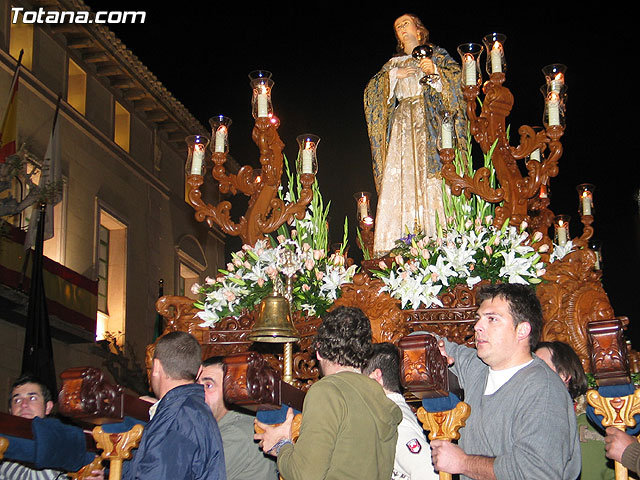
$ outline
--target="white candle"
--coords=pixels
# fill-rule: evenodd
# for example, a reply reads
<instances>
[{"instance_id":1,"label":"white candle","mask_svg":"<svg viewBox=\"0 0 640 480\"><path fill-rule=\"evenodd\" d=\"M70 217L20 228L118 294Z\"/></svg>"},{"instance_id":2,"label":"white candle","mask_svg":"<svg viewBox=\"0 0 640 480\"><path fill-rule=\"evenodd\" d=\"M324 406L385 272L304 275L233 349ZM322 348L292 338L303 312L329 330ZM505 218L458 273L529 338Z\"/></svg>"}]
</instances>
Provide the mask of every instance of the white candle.
<instances>
[{"instance_id":1,"label":"white candle","mask_svg":"<svg viewBox=\"0 0 640 480\"><path fill-rule=\"evenodd\" d=\"M553 79L551 82L551 90L555 92L560 92L562 87L564 84L564 78L562 73L558 73Z\"/></svg>"},{"instance_id":2,"label":"white candle","mask_svg":"<svg viewBox=\"0 0 640 480\"><path fill-rule=\"evenodd\" d=\"M268 98L266 93L259 93L257 97L257 105L258 117L268 117Z\"/></svg>"},{"instance_id":3,"label":"white candle","mask_svg":"<svg viewBox=\"0 0 640 480\"><path fill-rule=\"evenodd\" d=\"M312 146L311 142L307 142L305 148L302 152L302 174L309 174L313 173L313 155Z\"/></svg>"},{"instance_id":4,"label":"white candle","mask_svg":"<svg viewBox=\"0 0 640 480\"><path fill-rule=\"evenodd\" d=\"M540 151L539 149L535 149L530 155L530 160L532 160L540 162Z\"/></svg>"},{"instance_id":5,"label":"white candle","mask_svg":"<svg viewBox=\"0 0 640 480\"><path fill-rule=\"evenodd\" d=\"M451 123L443 122L442 127L442 149L448 149L453 148L452 133L452 127Z\"/></svg>"},{"instance_id":6,"label":"white candle","mask_svg":"<svg viewBox=\"0 0 640 480\"><path fill-rule=\"evenodd\" d=\"M502 72L501 51L501 46L499 42L495 42L491 51L491 61L492 73Z\"/></svg>"},{"instance_id":7,"label":"white candle","mask_svg":"<svg viewBox=\"0 0 640 480\"><path fill-rule=\"evenodd\" d=\"M465 85L470 86L476 85L477 81L476 74L476 64L475 60L472 55L468 54L465 57L464 65L465 71Z\"/></svg>"},{"instance_id":8,"label":"white candle","mask_svg":"<svg viewBox=\"0 0 640 480\"><path fill-rule=\"evenodd\" d=\"M361 220L367 219L368 215L367 201L366 197L360 197L358 200L358 206L359 216Z\"/></svg>"},{"instance_id":9,"label":"white candle","mask_svg":"<svg viewBox=\"0 0 640 480\"><path fill-rule=\"evenodd\" d=\"M584 192L582 195L582 215L590 215L592 214L591 205L591 198L588 193L589 192Z\"/></svg>"},{"instance_id":10,"label":"white candle","mask_svg":"<svg viewBox=\"0 0 640 480\"><path fill-rule=\"evenodd\" d=\"M214 152L225 152L226 136L227 136L226 132L227 128L223 125L217 129L215 136L215 147Z\"/></svg>"},{"instance_id":11,"label":"white candle","mask_svg":"<svg viewBox=\"0 0 640 480\"><path fill-rule=\"evenodd\" d=\"M547 105L548 113L548 122L549 126L553 126L560 125L560 104L558 95L553 91L549 96Z\"/></svg>"},{"instance_id":12,"label":"white candle","mask_svg":"<svg viewBox=\"0 0 640 480\"><path fill-rule=\"evenodd\" d=\"M563 246L566 244L567 240L567 231L564 222L560 221L556 227L557 231L558 245Z\"/></svg>"},{"instance_id":13,"label":"white candle","mask_svg":"<svg viewBox=\"0 0 640 480\"><path fill-rule=\"evenodd\" d=\"M205 152L204 145L200 144L195 144L194 147L192 158L191 175L202 175L202 165L204 158Z\"/></svg>"}]
</instances>

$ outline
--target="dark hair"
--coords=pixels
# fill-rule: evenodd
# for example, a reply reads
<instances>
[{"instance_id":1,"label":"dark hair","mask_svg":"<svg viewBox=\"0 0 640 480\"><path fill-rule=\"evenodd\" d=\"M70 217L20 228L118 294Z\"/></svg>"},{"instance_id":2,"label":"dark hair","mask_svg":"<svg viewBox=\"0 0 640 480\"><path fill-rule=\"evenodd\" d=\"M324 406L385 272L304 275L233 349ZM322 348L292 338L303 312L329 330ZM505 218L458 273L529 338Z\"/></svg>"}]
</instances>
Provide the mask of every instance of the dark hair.
<instances>
[{"instance_id":1,"label":"dark hair","mask_svg":"<svg viewBox=\"0 0 640 480\"><path fill-rule=\"evenodd\" d=\"M543 322L542 308L533 288L527 285L503 283L491 285L486 285L480 288L476 298L476 302L479 306L486 300L491 300L497 297L506 300L509 306L509 311L513 318L515 327L521 323L526 322L530 324L531 330L529 337L529 341L530 351L533 352L540 338Z\"/></svg>"},{"instance_id":2,"label":"dark hair","mask_svg":"<svg viewBox=\"0 0 640 480\"><path fill-rule=\"evenodd\" d=\"M187 332L175 331L160 337L155 347L154 358L160 361L165 372L169 377L175 380L195 380L201 363L201 347L197 340Z\"/></svg>"},{"instance_id":3,"label":"dark hair","mask_svg":"<svg viewBox=\"0 0 640 480\"><path fill-rule=\"evenodd\" d=\"M38 385L41 390L41 394L44 400L45 406L49 401L53 401L52 393L48 387L37 377L31 374L23 374L15 380L12 385L10 391L10 397L13 393L13 390L19 387L28 383L32 383ZM11 408L11 398L9 399L9 408Z\"/></svg>"},{"instance_id":4,"label":"dark hair","mask_svg":"<svg viewBox=\"0 0 640 480\"><path fill-rule=\"evenodd\" d=\"M419 44L424 44L428 43L429 39L429 31L424 25L421 20L417 15L409 13L405 13L397 17L396 19L406 15L413 20L418 32L418 39ZM394 33L398 43L396 47L397 52L404 54L404 49L403 45L401 41L398 37L394 21Z\"/></svg>"},{"instance_id":5,"label":"dark hair","mask_svg":"<svg viewBox=\"0 0 640 480\"><path fill-rule=\"evenodd\" d=\"M560 341L553 341L549 342L540 342L535 349L547 348L551 353L551 359L556 371L561 376L568 378L567 388L572 400L586 392L588 385L588 381L581 363L580 359L570 345Z\"/></svg>"},{"instance_id":6,"label":"dark hair","mask_svg":"<svg viewBox=\"0 0 640 480\"><path fill-rule=\"evenodd\" d=\"M314 349L325 359L343 366L355 367L361 369L365 367L372 354L372 333L370 321L359 308L349 307L339 307L325 315L322 323L318 328L313 344Z\"/></svg>"},{"instance_id":7,"label":"dark hair","mask_svg":"<svg viewBox=\"0 0 640 480\"><path fill-rule=\"evenodd\" d=\"M226 374L227 367L225 363L224 362L224 357L222 356L212 356L202 361L202 367L216 366L220 366L222 368L223 374L223 375Z\"/></svg>"},{"instance_id":8,"label":"dark hair","mask_svg":"<svg viewBox=\"0 0 640 480\"><path fill-rule=\"evenodd\" d=\"M385 389L397 393L401 393L400 376L400 354L398 349L394 344L388 342L378 343L373 344L373 355L362 372L367 375L371 374L375 369L381 369L383 385Z\"/></svg>"}]
</instances>

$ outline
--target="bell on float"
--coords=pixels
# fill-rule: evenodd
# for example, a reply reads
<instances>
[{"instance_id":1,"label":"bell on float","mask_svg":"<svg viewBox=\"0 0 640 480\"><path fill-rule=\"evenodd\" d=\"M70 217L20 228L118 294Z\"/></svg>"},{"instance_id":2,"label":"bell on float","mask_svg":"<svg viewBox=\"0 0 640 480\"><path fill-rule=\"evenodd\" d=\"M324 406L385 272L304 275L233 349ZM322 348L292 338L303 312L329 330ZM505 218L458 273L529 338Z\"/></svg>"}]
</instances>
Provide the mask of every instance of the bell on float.
<instances>
[{"instance_id":1,"label":"bell on float","mask_svg":"<svg viewBox=\"0 0 640 480\"><path fill-rule=\"evenodd\" d=\"M258 342L279 343L296 342L299 338L299 334L291 319L289 303L286 298L276 293L273 293L263 299L260 305L259 316L255 323L251 333L248 338L252 341Z\"/></svg>"}]
</instances>

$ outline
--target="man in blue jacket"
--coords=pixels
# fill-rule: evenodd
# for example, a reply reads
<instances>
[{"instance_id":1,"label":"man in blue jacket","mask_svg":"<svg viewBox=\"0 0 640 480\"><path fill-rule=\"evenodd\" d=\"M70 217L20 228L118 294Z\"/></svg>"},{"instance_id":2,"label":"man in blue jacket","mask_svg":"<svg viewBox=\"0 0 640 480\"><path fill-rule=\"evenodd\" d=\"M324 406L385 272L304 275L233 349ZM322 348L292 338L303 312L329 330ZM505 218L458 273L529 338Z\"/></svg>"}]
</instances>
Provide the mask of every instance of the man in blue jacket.
<instances>
[{"instance_id":1,"label":"man in blue jacket","mask_svg":"<svg viewBox=\"0 0 640 480\"><path fill-rule=\"evenodd\" d=\"M222 439L217 424L205 402L203 386L194 383L199 372L201 360L201 347L194 337L184 332L172 332L161 337L156 345L151 374L151 386L159 402L152 419L146 426L138 449L133 459L125 464L123 479L128 480L166 479L179 480L226 480Z\"/></svg>"}]
</instances>

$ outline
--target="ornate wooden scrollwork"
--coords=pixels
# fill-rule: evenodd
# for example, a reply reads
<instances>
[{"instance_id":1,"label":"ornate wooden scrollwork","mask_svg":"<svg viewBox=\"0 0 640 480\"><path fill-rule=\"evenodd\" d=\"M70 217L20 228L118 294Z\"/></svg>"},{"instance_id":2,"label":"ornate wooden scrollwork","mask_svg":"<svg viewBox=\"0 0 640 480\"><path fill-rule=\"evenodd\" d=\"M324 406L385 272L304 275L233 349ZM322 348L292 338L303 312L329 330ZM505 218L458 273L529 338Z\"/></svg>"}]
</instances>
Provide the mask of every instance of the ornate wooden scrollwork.
<instances>
[{"instance_id":1,"label":"ornate wooden scrollwork","mask_svg":"<svg viewBox=\"0 0 640 480\"><path fill-rule=\"evenodd\" d=\"M438 347L436 338L432 335L423 334L407 336L401 339L398 345L401 357L401 383L406 389L419 399L447 396L449 390L448 375L448 366L446 360L441 354Z\"/></svg>"},{"instance_id":2,"label":"ornate wooden scrollwork","mask_svg":"<svg viewBox=\"0 0 640 480\"><path fill-rule=\"evenodd\" d=\"M111 384L105 381L104 375L99 369L90 367L78 367L65 370L60 376L63 382L63 386L59 395L59 411L64 415L80 419L91 419L92 424L100 424L123 416L123 402L122 397L125 390L120 386Z\"/></svg>"},{"instance_id":3,"label":"ornate wooden scrollwork","mask_svg":"<svg viewBox=\"0 0 640 480\"><path fill-rule=\"evenodd\" d=\"M354 276L352 284L342 284L342 296L335 301L331 308L335 308L339 306L350 306L360 308L371 321L373 337L373 342L388 342L397 343L399 339L408 334L409 330L406 323L406 313L399 308L399 301L393 298L385 292L380 292L385 283L378 279L372 279L365 273L359 273Z\"/></svg>"},{"instance_id":4,"label":"ornate wooden scrollwork","mask_svg":"<svg viewBox=\"0 0 640 480\"><path fill-rule=\"evenodd\" d=\"M586 249L571 251L562 259L548 265L543 284L539 284L536 292L542 306L544 321L542 337L545 341L558 340L570 344L579 356L585 371L590 372L591 367L587 329L588 324L594 321L615 318L614 312L600 280L601 272L593 270L596 259L594 251Z\"/></svg>"},{"instance_id":5,"label":"ornate wooden scrollwork","mask_svg":"<svg viewBox=\"0 0 640 480\"><path fill-rule=\"evenodd\" d=\"M253 178L253 168L246 165L241 168L237 174L230 174L225 170L226 152L215 152L212 156L213 163L212 176L219 184L220 192L236 194L240 192L249 197L248 210L236 223L231 218L231 202L224 200L215 205L204 203L200 189L204 181L203 175L190 175L187 180L190 188L188 198L195 211L195 219L201 222L205 220L211 229L216 224L227 234L240 237L244 244L254 245L258 239L266 239L265 234L274 232L285 222L291 222L296 218L300 220L304 218L306 207L313 197L312 188L315 178L314 174L300 174L300 183L302 187L298 200L294 203L285 203L278 195L283 169L283 144L277 131L279 123L275 117L258 117L251 136L260 151L261 179L258 183Z\"/></svg>"}]
</instances>

